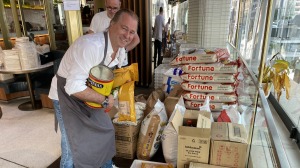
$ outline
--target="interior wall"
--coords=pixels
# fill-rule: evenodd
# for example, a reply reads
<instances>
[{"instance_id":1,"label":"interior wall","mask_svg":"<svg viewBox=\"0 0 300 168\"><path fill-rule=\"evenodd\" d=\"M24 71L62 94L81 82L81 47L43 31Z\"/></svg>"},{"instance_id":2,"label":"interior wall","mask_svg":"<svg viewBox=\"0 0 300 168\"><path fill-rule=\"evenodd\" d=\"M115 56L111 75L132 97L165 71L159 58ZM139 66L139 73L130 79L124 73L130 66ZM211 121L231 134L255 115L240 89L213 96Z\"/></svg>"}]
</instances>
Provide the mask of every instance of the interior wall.
<instances>
[{"instance_id":1,"label":"interior wall","mask_svg":"<svg viewBox=\"0 0 300 168\"><path fill-rule=\"evenodd\" d=\"M95 14L99 12L99 8L103 8L105 11L105 0L95 0L93 1L94 3L94 12Z\"/></svg>"},{"instance_id":2,"label":"interior wall","mask_svg":"<svg viewBox=\"0 0 300 168\"><path fill-rule=\"evenodd\" d=\"M226 47L226 43L228 40L228 36L230 20L230 9L231 1L207 0L188 0L189 4L188 23L189 23L188 28L188 42L196 43L205 48L216 47Z\"/></svg>"}]
</instances>

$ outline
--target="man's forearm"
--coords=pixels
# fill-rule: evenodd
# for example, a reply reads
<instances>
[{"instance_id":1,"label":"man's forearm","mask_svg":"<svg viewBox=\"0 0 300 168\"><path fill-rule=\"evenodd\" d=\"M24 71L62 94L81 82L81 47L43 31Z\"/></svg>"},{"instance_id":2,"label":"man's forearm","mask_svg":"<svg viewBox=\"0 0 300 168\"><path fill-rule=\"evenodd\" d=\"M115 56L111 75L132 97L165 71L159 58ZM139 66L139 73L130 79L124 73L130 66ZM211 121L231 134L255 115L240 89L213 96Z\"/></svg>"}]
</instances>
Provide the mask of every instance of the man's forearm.
<instances>
[{"instance_id":1,"label":"man's forearm","mask_svg":"<svg viewBox=\"0 0 300 168\"><path fill-rule=\"evenodd\" d=\"M133 39L132 42L125 47L127 51L130 51L134 48L140 43L140 39L138 35L136 34Z\"/></svg>"},{"instance_id":2,"label":"man's forearm","mask_svg":"<svg viewBox=\"0 0 300 168\"><path fill-rule=\"evenodd\" d=\"M105 96L98 93L92 89L88 87L86 89L80 92L79 92L72 94L72 95L81 100L85 102L91 102L95 103L100 104L105 100Z\"/></svg>"}]
</instances>

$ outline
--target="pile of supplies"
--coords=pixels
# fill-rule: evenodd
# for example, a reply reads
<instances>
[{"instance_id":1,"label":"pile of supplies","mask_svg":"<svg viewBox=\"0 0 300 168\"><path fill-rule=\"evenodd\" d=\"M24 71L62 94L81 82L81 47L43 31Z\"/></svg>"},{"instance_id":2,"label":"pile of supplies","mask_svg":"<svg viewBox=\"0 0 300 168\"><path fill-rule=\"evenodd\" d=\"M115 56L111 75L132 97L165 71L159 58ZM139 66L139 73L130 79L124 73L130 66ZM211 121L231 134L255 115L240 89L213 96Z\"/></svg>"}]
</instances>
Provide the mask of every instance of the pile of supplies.
<instances>
[{"instance_id":1,"label":"pile of supplies","mask_svg":"<svg viewBox=\"0 0 300 168\"><path fill-rule=\"evenodd\" d=\"M131 78L131 82L125 82L119 86L117 114L113 120L116 131L117 157L121 157L129 159L137 158L133 163L131 167L171 168L175 167L182 168L188 167L195 168L210 166L221 167L246 167L248 156L247 151L249 147L248 137L249 133L249 128L253 121L254 111L256 110L257 115L263 115L260 108L255 109L255 86L243 62L238 58L233 58L226 48L200 49L196 44L194 48L189 46L182 48L179 55L171 61L169 65L165 64L161 64L155 71L156 80L155 85L155 90L148 96L142 95L134 96L134 82L138 79ZM161 144L165 163L152 162L151 160L157 151ZM263 117L254 123L258 126L265 127L265 122Z\"/></svg>"}]
</instances>

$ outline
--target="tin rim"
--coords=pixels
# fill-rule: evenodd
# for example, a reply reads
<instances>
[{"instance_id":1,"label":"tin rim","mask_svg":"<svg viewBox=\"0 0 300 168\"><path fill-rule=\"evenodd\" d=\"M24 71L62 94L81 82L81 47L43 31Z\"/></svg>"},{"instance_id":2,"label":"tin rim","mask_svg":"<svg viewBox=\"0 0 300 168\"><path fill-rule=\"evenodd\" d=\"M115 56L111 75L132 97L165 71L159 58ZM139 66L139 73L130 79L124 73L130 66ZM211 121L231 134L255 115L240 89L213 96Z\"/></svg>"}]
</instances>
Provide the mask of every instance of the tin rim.
<instances>
[{"instance_id":1,"label":"tin rim","mask_svg":"<svg viewBox=\"0 0 300 168\"><path fill-rule=\"evenodd\" d=\"M99 65L92 67L89 74L89 77L94 80L98 82L111 82L114 78L114 74L112 70L106 66L104 65ZM92 73L97 71L93 71L97 68L100 72L101 71L98 75L99 75L99 77L95 76L96 75ZM101 78L105 78L106 79L101 79Z\"/></svg>"}]
</instances>

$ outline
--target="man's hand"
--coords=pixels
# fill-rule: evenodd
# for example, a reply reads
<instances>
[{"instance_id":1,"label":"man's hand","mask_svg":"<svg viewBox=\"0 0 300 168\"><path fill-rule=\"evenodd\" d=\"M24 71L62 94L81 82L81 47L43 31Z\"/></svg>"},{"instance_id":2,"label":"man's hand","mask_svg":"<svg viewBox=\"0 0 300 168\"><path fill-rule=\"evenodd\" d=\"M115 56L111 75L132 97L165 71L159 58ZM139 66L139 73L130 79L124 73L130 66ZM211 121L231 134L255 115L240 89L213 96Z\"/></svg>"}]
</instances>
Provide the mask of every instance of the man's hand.
<instances>
[{"instance_id":1,"label":"man's hand","mask_svg":"<svg viewBox=\"0 0 300 168\"><path fill-rule=\"evenodd\" d=\"M88 34L93 34L95 32L89 29L88 32Z\"/></svg>"}]
</instances>

